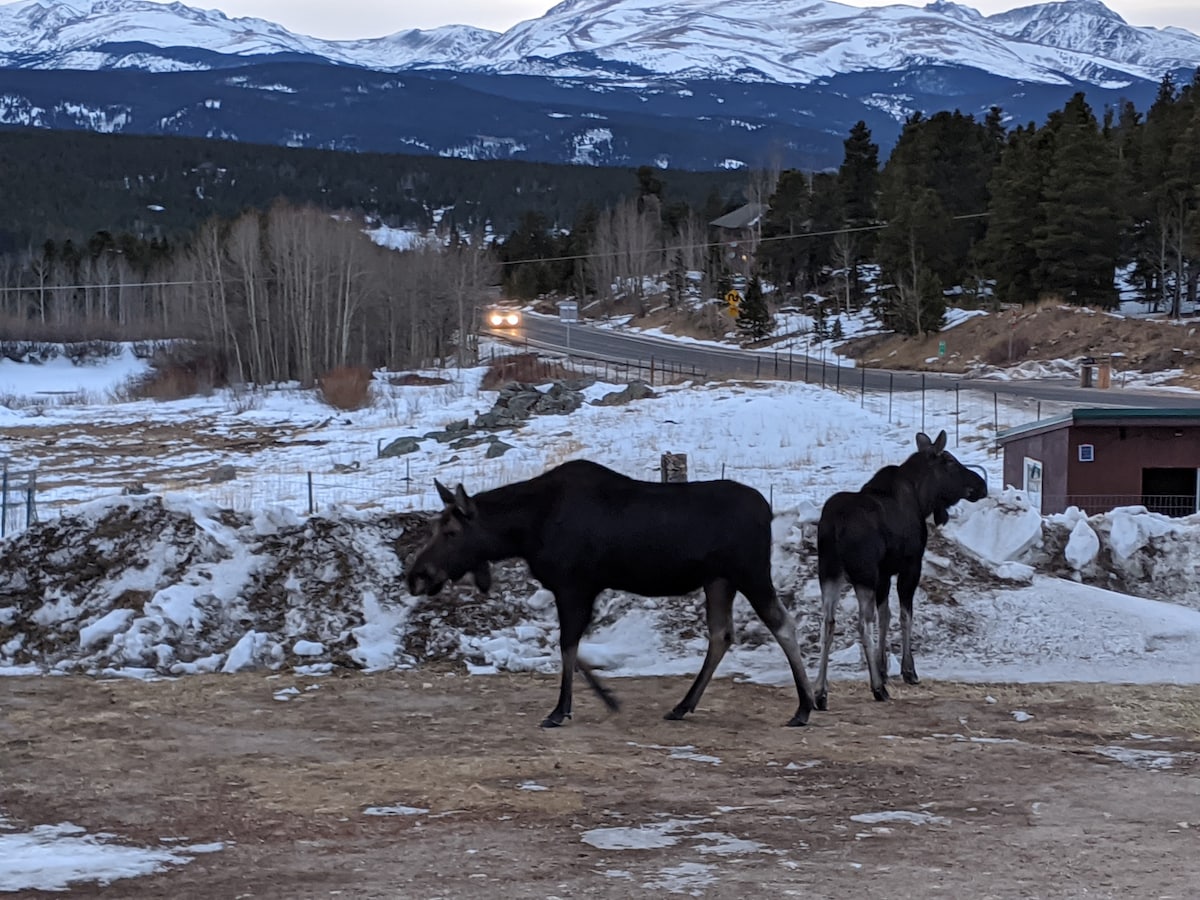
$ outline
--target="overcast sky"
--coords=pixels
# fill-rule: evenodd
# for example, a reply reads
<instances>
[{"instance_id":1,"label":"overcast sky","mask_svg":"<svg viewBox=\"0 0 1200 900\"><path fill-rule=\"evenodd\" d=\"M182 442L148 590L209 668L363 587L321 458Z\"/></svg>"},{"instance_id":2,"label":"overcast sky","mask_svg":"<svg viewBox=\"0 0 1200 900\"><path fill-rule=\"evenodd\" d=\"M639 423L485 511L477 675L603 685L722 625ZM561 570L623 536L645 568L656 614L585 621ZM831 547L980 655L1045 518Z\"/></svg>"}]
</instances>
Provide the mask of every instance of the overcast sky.
<instances>
[{"instance_id":1,"label":"overcast sky","mask_svg":"<svg viewBox=\"0 0 1200 900\"><path fill-rule=\"evenodd\" d=\"M375 37L413 28L427 29L450 24L468 24L503 32L519 21L539 17L556 3L544 0L343 0L184 0L191 6L220 9L230 16L254 16L278 23L294 32L332 39ZM1200 34L1200 3L1195 0L1106 0L1106 4L1132 25L1161 26L1176 25ZM966 5L988 14L1030 4L1031 0L960 0ZM852 6L891 6L891 0L847 0ZM914 0L908 5L921 6L925 0Z\"/></svg>"}]
</instances>

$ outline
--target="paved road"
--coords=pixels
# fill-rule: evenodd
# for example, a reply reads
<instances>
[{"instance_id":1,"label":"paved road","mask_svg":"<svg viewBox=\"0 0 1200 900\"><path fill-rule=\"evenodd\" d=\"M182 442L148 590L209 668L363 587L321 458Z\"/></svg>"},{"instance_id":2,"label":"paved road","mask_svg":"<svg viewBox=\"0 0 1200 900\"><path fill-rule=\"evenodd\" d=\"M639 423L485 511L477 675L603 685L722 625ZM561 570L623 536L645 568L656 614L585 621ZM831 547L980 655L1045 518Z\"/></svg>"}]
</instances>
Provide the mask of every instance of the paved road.
<instances>
[{"instance_id":1,"label":"paved road","mask_svg":"<svg viewBox=\"0 0 1200 900\"><path fill-rule=\"evenodd\" d=\"M1106 390L1083 388L1064 381L1024 380L1012 382L962 378L950 375L870 368L835 367L830 360L800 355L724 348L585 325L564 325L558 318L525 313L521 327L486 332L491 336L536 348L576 354L600 360L654 362L656 368L666 366L684 373L691 371L717 377L759 377L863 387L873 391L902 391L968 389L1085 406L1120 406L1200 409L1200 394L1135 390L1116 387Z\"/></svg>"}]
</instances>

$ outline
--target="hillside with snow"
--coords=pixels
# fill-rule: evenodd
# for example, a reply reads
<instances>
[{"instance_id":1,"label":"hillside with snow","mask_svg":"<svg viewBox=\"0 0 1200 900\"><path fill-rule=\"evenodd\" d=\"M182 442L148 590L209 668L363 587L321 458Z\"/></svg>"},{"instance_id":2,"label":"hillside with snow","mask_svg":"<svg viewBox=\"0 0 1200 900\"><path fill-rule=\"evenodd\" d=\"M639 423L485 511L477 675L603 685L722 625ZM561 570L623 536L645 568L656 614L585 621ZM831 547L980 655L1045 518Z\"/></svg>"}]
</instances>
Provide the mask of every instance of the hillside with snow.
<instances>
[{"instance_id":1,"label":"hillside with snow","mask_svg":"<svg viewBox=\"0 0 1200 900\"><path fill-rule=\"evenodd\" d=\"M989 16L950 2L863 8L821 0L570 0L501 34L461 25L353 41L332 41L296 34L272 22L146 0L20 0L0 6L0 124L20 127L189 136L297 147L592 165L704 170L778 166L820 170L838 166L848 130L862 120L885 154L909 116L955 110L982 117L998 106L1010 122L1040 121L1082 89L1093 108L1150 105L1165 74L1185 84L1200 65L1200 37L1182 29L1133 27L1096 0L1060 0Z\"/></svg>"}]
</instances>

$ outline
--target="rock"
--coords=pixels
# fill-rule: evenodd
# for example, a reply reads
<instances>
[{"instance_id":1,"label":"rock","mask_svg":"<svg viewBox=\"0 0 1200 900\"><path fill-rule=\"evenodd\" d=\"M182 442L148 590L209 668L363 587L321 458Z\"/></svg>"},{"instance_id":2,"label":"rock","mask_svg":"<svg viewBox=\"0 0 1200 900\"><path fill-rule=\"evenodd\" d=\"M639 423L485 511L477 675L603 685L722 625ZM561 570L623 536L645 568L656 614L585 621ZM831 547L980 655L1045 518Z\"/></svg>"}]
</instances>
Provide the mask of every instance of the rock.
<instances>
[{"instance_id":1,"label":"rock","mask_svg":"<svg viewBox=\"0 0 1200 900\"><path fill-rule=\"evenodd\" d=\"M237 477L237 470L235 466L231 465L220 465L210 475L210 483L220 483L232 481Z\"/></svg>"},{"instance_id":2,"label":"rock","mask_svg":"<svg viewBox=\"0 0 1200 900\"><path fill-rule=\"evenodd\" d=\"M512 446L502 441L497 440L490 444L485 454L486 458L496 458L502 456L509 450L516 449Z\"/></svg>"},{"instance_id":3,"label":"rock","mask_svg":"<svg viewBox=\"0 0 1200 900\"><path fill-rule=\"evenodd\" d=\"M610 392L597 400L593 401L593 405L607 406L622 405L635 400L643 399L656 396L649 385L641 381L633 381L619 392Z\"/></svg>"},{"instance_id":4,"label":"rock","mask_svg":"<svg viewBox=\"0 0 1200 900\"><path fill-rule=\"evenodd\" d=\"M404 436L396 439L379 451L379 458L389 458L407 454L417 451L420 446L420 438L409 436Z\"/></svg>"}]
</instances>

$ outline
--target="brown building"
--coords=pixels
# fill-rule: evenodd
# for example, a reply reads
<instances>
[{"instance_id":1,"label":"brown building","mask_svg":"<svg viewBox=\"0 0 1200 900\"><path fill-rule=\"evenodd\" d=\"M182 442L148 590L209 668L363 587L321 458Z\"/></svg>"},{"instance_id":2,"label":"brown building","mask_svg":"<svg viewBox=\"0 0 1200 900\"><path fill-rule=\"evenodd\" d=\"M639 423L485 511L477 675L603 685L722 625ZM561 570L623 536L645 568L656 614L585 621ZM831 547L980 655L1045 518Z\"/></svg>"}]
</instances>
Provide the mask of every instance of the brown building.
<instances>
[{"instance_id":1,"label":"brown building","mask_svg":"<svg viewBox=\"0 0 1200 900\"><path fill-rule=\"evenodd\" d=\"M1004 452L1003 483L1024 491L1043 514L1058 513L1074 505L1093 515L1126 505L1144 505L1150 510L1174 516L1190 515L1200 510L1200 409L1081 408L1059 417L1038 421L1001 432L997 439Z\"/></svg>"}]
</instances>

